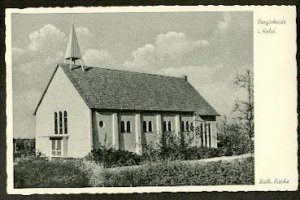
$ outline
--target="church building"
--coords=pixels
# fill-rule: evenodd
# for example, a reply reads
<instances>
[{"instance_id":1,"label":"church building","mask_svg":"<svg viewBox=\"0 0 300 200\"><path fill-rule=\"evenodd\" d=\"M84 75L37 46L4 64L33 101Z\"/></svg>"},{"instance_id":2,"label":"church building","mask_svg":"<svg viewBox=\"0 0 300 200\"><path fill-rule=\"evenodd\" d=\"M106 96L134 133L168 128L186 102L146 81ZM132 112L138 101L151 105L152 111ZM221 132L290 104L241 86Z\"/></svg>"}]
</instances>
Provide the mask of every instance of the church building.
<instances>
[{"instance_id":1,"label":"church building","mask_svg":"<svg viewBox=\"0 0 300 200\"><path fill-rule=\"evenodd\" d=\"M175 77L93 67L88 67L83 64L75 31L72 25L64 63L57 65L46 87L34 112L36 119L36 150L48 157L83 157L101 145L129 151L141 154L146 146L157 142L163 134L173 134L177 136L182 133L196 134L194 127L200 127L201 137L195 144L208 147L217 148L217 137L216 118L219 114L195 89L188 81L186 76L182 77Z\"/></svg>"}]
</instances>

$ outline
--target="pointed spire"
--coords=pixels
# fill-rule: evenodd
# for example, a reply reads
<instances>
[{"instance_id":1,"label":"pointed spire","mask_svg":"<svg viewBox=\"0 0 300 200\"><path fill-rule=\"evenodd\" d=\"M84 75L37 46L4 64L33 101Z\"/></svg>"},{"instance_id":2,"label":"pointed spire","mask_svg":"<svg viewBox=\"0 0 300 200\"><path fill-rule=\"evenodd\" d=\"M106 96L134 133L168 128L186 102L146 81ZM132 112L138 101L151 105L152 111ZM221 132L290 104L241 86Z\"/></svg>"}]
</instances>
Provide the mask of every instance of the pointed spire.
<instances>
[{"instance_id":1,"label":"pointed spire","mask_svg":"<svg viewBox=\"0 0 300 200\"><path fill-rule=\"evenodd\" d=\"M80 50L77 38L73 23L71 25L71 29L69 37L69 39L65 55L64 60L65 58L65 63L69 63L70 65L70 69L72 69L72 67L73 61L75 65L75 61L77 60L80 60L82 70L84 71L83 62L81 56Z\"/></svg>"}]
</instances>

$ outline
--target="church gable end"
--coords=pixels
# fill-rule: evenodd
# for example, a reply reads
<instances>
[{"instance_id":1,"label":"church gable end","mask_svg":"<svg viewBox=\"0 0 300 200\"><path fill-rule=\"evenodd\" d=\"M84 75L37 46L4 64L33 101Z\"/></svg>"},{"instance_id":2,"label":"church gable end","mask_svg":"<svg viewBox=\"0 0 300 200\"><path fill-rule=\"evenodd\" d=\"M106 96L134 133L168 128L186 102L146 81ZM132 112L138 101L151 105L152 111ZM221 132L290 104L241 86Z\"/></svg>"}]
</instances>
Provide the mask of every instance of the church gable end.
<instances>
[{"instance_id":1,"label":"church gable end","mask_svg":"<svg viewBox=\"0 0 300 200\"><path fill-rule=\"evenodd\" d=\"M67 151L62 151L63 156L80 157L86 155L91 150L91 146L89 139L91 136L91 124L90 126L91 111L68 78L62 69L58 66L41 100L36 112L36 130L37 150L43 152L49 152L51 145L53 139L57 138L63 140L64 148L69 150ZM78 146L83 139L88 141ZM58 144L53 143L54 146ZM66 113L66 118L64 113Z\"/></svg>"}]
</instances>

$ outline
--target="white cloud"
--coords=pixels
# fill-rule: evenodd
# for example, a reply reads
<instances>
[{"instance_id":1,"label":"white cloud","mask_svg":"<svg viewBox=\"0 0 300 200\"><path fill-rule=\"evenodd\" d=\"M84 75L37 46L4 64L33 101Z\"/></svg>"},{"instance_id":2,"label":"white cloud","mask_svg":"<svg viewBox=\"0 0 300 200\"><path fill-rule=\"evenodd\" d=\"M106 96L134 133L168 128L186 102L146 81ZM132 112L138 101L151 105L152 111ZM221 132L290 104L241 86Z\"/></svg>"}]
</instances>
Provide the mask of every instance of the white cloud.
<instances>
[{"instance_id":1,"label":"white cloud","mask_svg":"<svg viewBox=\"0 0 300 200\"><path fill-rule=\"evenodd\" d=\"M218 27L219 33L223 34L224 33L228 30L229 27L232 20L232 17L230 13L226 12L224 12L222 22L221 20L218 24Z\"/></svg>"},{"instance_id":2,"label":"white cloud","mask_svg":"<svg viewBox=\"0 0 300 200\"><path fill-rule=\"evenodd\" d=\"M187 39L185 33L169 32L165 34L159 34L156 38L155 44L158 56L165 57L172 59L176 59L178 56L182 56L187 53L191 51L193 51L204 46L208 45L208 42L205 40L200 40L194 41Z\"/></svg>"},{"instance_id":3,"label":"white cloud","mask_svg":"<svg viewBox=\"0 0 300 200\"><path fill-rule=\"evenodd\" d=\"M30 43L29 44L29 49L35 52L40 51L53 52L57 52L57 49L61 49L61 48L65 47L66 41L67 40L66 36L64 32L62 32L53 25L52 24L48 24L43 26L40 30L34 31L29 34Z\"/></svg>"},{"instance_id":4,"label":"white cloud","mask_svg":"<svg viewBox=\"0 0 300 200\"><path fill-rule=\"evenodd\" d=\"M90 38L94 36L88 28L84 27L78 27L77 29L76 27L76 32L78 36L78 37L83 38Z\"/></svg>"},{"instance_id":5,"label":"white cloud","mask_svg":"<svg viewBox=\"0 0 300 200\"><path fill-rule=\"evenodd\" d=\"M113 58L111 53L105 50L101 49L89 49L85 51L82 57L84 64L88 66L99 67L103 67L112 68L115 67L110 65L113 65Z\"/></svg>"},{"instance_id":6,"label":"white cloud","mask_svg":"<svg viewBox=\"0 0 300 200\"><path fill-rule=\"evenodd\" d=\"M203 47L209 45L208 41L204 40L194 40L188 39L184 33L172 32L157 35L153 44L147 44L144 46L139 48L132 52L133 60L125 62L124 67L127 69L138 71L148 71L152 68L157 69L172 67L177 66L181 66L189 61L189 53L196 52Z\"/></svg>"}]
</instances>

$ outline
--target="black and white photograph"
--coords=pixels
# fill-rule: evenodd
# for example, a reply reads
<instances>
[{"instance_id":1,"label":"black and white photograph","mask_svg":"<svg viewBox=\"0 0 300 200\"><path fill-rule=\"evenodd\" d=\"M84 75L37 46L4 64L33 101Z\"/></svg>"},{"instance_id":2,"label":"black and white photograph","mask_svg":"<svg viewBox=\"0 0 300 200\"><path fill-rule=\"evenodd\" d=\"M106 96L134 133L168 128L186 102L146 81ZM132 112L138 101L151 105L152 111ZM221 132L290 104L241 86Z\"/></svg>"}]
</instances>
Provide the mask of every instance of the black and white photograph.
<instances>
[{"instance_id":1,"label":"black and white photograph","mask_svg":"<svg viewBox=\"0 0 300 200\"><path fill-rule=\"evenodd\" d=\"M250 10L239 11L221 10L215 11L194 9L186 12L174 11L150 11L98 12L72 12L72 8L65 12L61 9L55 12L43 12L41 8L39 13L23 12L14 12L10 14L11 46L12 136L9 142L12 150L8 155L13 163L11 171L12 189L53 188L97 188L118 187L133 188L157 186L161 187L198 186L255 186L255 150L256 137L255 108L254 35L254 12Z\"/></svg>"}]
</instances>

